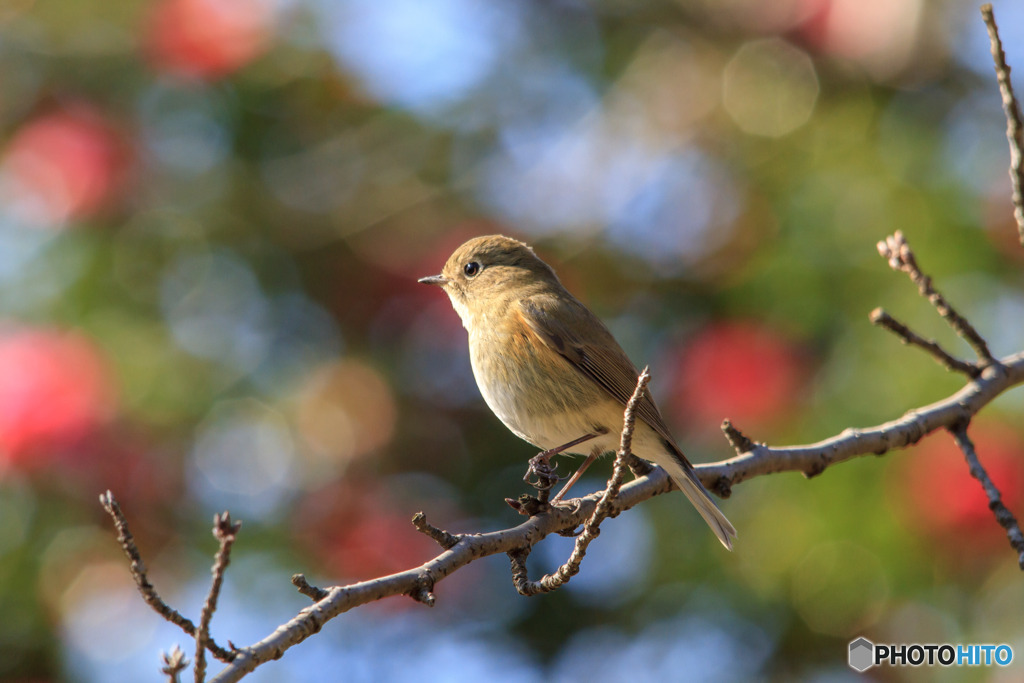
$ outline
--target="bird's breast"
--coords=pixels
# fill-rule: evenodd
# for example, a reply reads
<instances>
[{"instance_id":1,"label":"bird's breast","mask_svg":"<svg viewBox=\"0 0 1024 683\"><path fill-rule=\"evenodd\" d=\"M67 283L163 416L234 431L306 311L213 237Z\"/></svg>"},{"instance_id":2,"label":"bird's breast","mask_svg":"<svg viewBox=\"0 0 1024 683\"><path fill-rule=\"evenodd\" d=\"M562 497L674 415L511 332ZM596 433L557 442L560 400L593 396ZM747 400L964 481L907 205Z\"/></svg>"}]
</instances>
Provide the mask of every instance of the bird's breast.
<instances>
[{"instance_id":1,"label":"bird's breast","mask_svg":"<svg viewBox=\"0 0 1024 683\"><path fill-rule=\"evenodd\" d=\"M561 356L538 340L530 331L524 328L503 331L492 329L484 333L470 334L470 354L475 378L485 401L494 414L515 434L539 447L547 449L561 445L592 431L607 421L621 420L621 409L593 383ZM583 449L589 451L590 443Z\"/></svg>"}]
</instances>

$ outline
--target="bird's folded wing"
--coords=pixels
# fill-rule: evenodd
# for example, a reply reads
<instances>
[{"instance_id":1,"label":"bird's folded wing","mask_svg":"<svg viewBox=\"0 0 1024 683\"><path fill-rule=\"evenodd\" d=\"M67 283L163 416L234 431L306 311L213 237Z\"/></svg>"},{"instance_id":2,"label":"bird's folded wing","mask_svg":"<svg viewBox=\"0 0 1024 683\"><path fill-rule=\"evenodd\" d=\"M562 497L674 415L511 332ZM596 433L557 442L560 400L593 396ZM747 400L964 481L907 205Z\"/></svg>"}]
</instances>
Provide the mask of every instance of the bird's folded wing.
<instances>
[{"instance_id":1,"label":"bird's folded wing","mask_svg":"<svg viewBox=\"0 0 1024 683\"><path fill-rule=\"evenodd\" d=\"M624 407L635 390L639 374L610 332L591 311L575 300L566 301L542 295L519 301L519 312L527 326L543 343L567 360L572 366L595 382ZM663 437L674 451L678 449L648 390L646 389L635 414ZM584 323L572 329L563 321L567 316Z\"/></svg>"}]
</instances>

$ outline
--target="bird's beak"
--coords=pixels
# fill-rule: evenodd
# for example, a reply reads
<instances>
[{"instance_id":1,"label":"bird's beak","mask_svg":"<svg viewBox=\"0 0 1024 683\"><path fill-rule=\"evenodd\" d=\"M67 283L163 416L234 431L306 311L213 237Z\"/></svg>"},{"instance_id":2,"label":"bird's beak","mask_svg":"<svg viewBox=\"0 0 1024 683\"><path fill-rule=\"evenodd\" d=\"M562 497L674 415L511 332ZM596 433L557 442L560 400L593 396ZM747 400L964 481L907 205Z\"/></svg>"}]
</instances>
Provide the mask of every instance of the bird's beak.
<instances>
[{"instance_id":1,"label":"bird's beak","mask_svg":"<svg viewBox=\"0 0 1024 683\"><path fill-rule=\"evenodd\" d=\"M444 285L448 283L449 279L442 275L435 275L433 276L423 277L418 280L419 283L434 285Z\"/></svg>"}]
</instances>

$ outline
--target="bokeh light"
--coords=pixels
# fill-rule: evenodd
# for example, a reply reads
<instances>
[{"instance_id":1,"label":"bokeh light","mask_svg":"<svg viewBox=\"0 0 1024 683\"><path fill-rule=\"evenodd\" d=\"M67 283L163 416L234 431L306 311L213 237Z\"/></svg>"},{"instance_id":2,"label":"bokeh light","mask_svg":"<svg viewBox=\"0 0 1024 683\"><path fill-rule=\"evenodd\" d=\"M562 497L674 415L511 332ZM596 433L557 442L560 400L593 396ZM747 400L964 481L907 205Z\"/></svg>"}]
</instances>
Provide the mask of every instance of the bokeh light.
<instances>
[{"instance_id":1,"label":"bokeh light","mask_svg":"<svg viewBox=\"0 0 1024 683\"><path fill-rule=\"evenodd\" d=\"M223 94L212 89L198 88L182 89L158 82L143 93L138 104L141 140L146 150L157 163L172 172L199 175L211 171L227 159L230 151L231 131L226 120L227 107Z\"/></svg>"},{"instance_id":2,"label":"bokeh light","mask_svg":"<svg viewBox=\"0 0 1024 683\"><path fill-rule=\"evenodd\" d=\"M269 307L251 270L244 261L226 252L202 252L197 254L184 254L169 265L162 282L162 301L165 315L175 339L181 347L192 354L216 361L240 374L252 372L263 360L268 350L272 333Z\"/></svg>"},{"instance_id":3,"label":"bokeh light","mask_svg":"<svg viewBox=\"0 0 1024 683\"><path fill-rule=\"evenodd\" d=\"M884 79L899 75L913 56L912 46L917 38L924 5L923 0L909 0L898 3L891 3L884 0L821 0L807 4L814 7L814 13L804 26L804 35L827 52L849 59L863 67L876 78Z\"/></svg>"},{"instance_id":4,"label":"bokeh light","mask_svg":"<svg viewBox=\"0 0 1024 683\"><path fill-rule=\"evenodd\" d=\"M883 611L889 592L888 582L878 558L868 550L849 542L838 541L823 543L813 548L800 560L793 573L792 595L797 611L813 631L850 639L874 625Z\"/></svg>"},{"instance_id":5,"label":"bokeh light","mask_svg":"<svg viewBox=\"0 0 1024 683\"><path fill-rule=\"evenodd\" d=\"M297 411L297 425L308 449L323 466L309 468L318 479L328 472L341 470L352 459L370 455L387 445L392 438L396 427L397 411L390 389L379 374L371 368L356 361L342 361L324 365L313 371L299 392Z\"/></svg>"},{"instance_id":6,"label":"bokeh light","mask_svg":"<svg viewBox=\"0 0 1024 683\"><path fill-rule=\"evenodd\" d=\"M5 467L34 469L50 463L56 455L90 437L112 417L116 406L116 389L104 358L89 339L81 334L60 332L55 330L14 328L0 331L0 456Z\"/></svg>"},{"instance_id":7,"label":"bokeh light","mask_svg":"<svg viewBox=\"0 0 1024 683\"><path fill-rule=\"evenodd\" d=\"M368 94L388 103L398 104L424 113L439 112L466 96L473 87L481 83L518 38L518 18L515 3L503 2L480 4L464 0L389 0L382 2L347 0L339 3L324 2L321 9L327 16L326 39L332 51L346 68L352 71ZM390 45L391 49L378 49L382 45Z\"/></svg>"},{"instance_id":8,"label":"bokeh light","mask_svg":"<svg viewBox=\"0 0 1024 683\"><path fill-rule=\"evenodd\" d=\"M744 132L776 138L791 132L809 120L819 93L819 85L812 61L806 53L778 39L765 39L744 44L727 64L723 76L723 106L736 123Z\"/></svg>"},{"instance_id":9,"label":"bokeh light","mask_svg":"<svg viewBox=\"0 0 1024 683\"><path fill-rule=\"evenodd\" d=\"M794 409L801 381L806 371L801 351L781 334L766 327L746 322L724 322L708 326L679 350L674 401L678 416L690 422L716 424L716 419L729 418L742 428L748 425L764 426L790 413Z\"/></svg>"},{"instance_id":10,"label":"bokeh light","mask_svg":"<svg viewBox=\"0 0 1024 683\"><path fill-rule=\"evenodd\" d=\"M416 531L409 521L411 515L400 507L387 488L363 481L350 480L341 484L324 487L307 495L297 513L295 534L326 566L332 576L342 576L351 581L363 580L404 570L422 563L431 557L436 546L430 539ZM405 605L384 605L384 609L414 606L410 603Z\"/></svg>"},{"instance_id":11,"label":"bokeh light","mask_svg":"<svg viewBox=\"0 0 1024 683\"><path fill-rule=\"evenodd\" d=\"M232 509L238 516L261 517L272 514L291 494L295 486L295 449L288 425L282 416L268 407L251 400L219 403L199 427L192 453L194 487L212 509L222 506Z\"/></svg>"},{"instance_id":12,"label":"bokeh light","mask_svg":"<svg viewBox=\"0 0 1024 683\"><path fill-rule=\"evenodd\" d=\"M121 146L110 125L88 106L80 104L63 111L58 111L38 117L24 125L7 144L0 166L0 200L11 217L20 222L45 227L64 227L69 219L82 217L96 211L110 201L121 180L124 162Z\"/></svg>"},{"instance_id":13,"label":"bokeh light","mask_svg":"<svg viewBox=\"0 0 1024 683\"><path fill-rule=\"evenodd\" d=\"M199 78L217 78L232 73L257 57L265 50L273 33L274 11L273 0L161 0L152 6L145 30L145 51L155 68L174 74Z\"/></svg>"},{"instance_id":14,"label":"bokeh light","mask_svg":"<svg viewBox=\"0 0 1024 683\"><path fill-rule=\"evenodd\" d=\"M678 677L684 672L689 681L740 681L755 677L771 650L771 641L755 627L735 620L725 615L679 617L652 622L632 638L610 628L590 628L579 632L556 664L553 681L572 681L586 678L594 680L627 678L640 681L661 681ZM710 663L704 655L708 652L723 653L722 659ZM646 665L638 670L636 661L644 661Z\"/></svg>"}]
</instances>

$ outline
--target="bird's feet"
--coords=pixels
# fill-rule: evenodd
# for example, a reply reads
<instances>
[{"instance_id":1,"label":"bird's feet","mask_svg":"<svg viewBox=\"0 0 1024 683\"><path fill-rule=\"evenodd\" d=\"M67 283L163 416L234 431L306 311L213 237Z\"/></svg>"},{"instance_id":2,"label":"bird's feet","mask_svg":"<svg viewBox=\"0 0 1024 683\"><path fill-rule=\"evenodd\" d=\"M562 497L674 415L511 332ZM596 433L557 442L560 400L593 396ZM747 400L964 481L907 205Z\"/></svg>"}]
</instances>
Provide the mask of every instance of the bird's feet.
<instances>
[{"instance_id":1,"label":"bird's feet","mask_svg":"<svg viewBox=\"0 0 1024 683\"><path fill-rule=\"evenodd\" d=\"M542 502L547 502L551 489L561 480L551 462L551 458L559 451L549 450L540 453L529 460L528 468L523 480L538 490L539 497Z\"/></svg>"}]
</instances>

